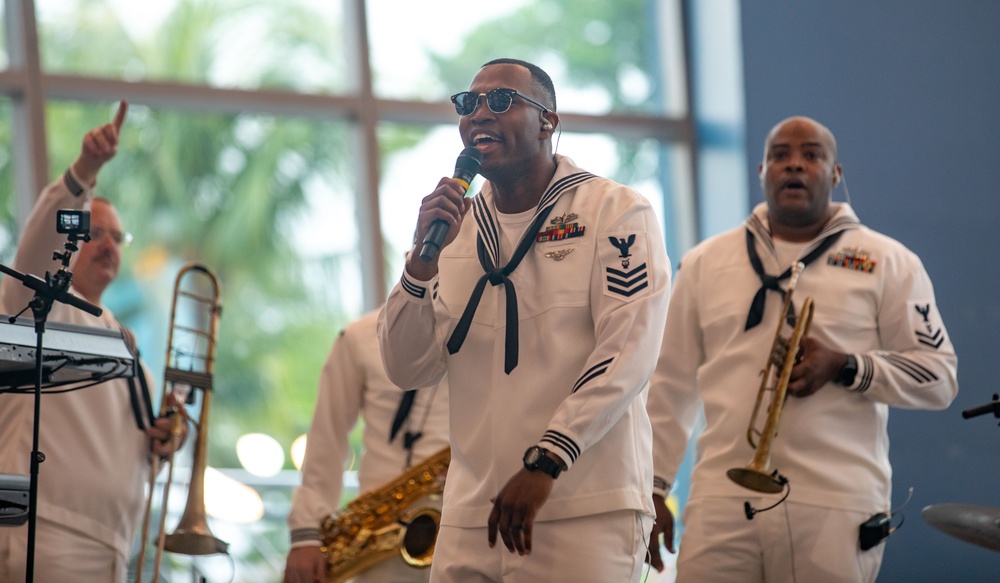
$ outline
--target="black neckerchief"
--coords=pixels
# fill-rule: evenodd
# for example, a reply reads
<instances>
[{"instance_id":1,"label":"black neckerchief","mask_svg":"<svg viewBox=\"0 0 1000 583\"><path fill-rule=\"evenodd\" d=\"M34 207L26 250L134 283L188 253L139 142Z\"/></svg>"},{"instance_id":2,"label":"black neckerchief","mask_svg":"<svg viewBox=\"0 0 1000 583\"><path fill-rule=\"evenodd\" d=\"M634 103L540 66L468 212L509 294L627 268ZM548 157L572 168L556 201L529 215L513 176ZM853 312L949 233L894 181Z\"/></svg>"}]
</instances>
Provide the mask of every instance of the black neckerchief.
<instances>
[{"instance_id":1,"label":"black neckerchief","mask_svg":"<svg viewBox=\"0 0 1000 583\"><path fill-rule=\"evenodd\" d=\"M415 390L410 390L404 392L392 423L390 433L389 442L392 443L410 413L417 391Z\"/></svg>"},{"instance_id":2,"label":"black neckerchief","mask_svg":"<svg viewBox=\"0 0 1000 583\"><path fill-rule=\"evenodd\" d=\"M781 280L789 278L792 272L792 267L787 268L781 275L776 277L765 273L759 256L755 247L755 238L751 230L747 227L746 234L747 251L751 265L761 281L761 286L756 293L751 304L745 327L745 332L758 325L762 320L766 302L765 293L769 290L779 292L784 299L786 292L778 285ZM839 238L843 231L839 231L828 236L812 251L799 261L807 265L821 255Z\"/></svg>"},{"instance_id":3,"label":"black neckerchief","mask_svg":"<svg viewBox=\"0 0 1000 583\"><path fill-rule=\"evenodd\" d=\"M534 242L537 234L561 194L572 187L596 177L588 172L578 172L566 176L554 182L541 197L530 226L523 234L509 262L498 269L500 257L499 231L484 196L480 195L474 198L473 213L477 223L477 252L484 274L477 282L463 313L447 344L449 354L456 354L464 343L487 282L494 286L503 285L506 293L506 322L504 370L507 375L518 365L518 314L515 287L509 276L516 268Z\"/></svg>"}]
</instances>

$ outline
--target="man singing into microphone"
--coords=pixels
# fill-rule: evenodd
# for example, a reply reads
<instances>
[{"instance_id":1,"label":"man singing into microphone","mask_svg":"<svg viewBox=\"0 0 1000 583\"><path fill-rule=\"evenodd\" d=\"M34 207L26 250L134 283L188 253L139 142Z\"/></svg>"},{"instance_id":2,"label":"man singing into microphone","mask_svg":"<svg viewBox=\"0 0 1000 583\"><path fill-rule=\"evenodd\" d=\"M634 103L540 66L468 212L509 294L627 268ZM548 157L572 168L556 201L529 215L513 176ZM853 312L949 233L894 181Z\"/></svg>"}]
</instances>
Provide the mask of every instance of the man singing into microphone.
<instances>
[{"instance_id":1,"label":"man singing into microphone","mask_svg":"<svg viewBox=\"0 0 1000 583\"><path fill-rule=\"evenodd\" d=\"M465 200L462 182L444 177L422 203L417 222L417 243L381 314L379 330L382 353L390 379L406 390L429 385L449 374L452 455L432 573L434 582L459 582L568 580L586 582L639 581L651 519L651 433L643 402L661 341L669 292L668 260L658 222L648 202L632 189L581 170L569 158L553 153L551 138L560 121L551 78L536 65L512 59L498 59L483 65L467 90L453 96L462 141L482 153L481 173L488 181L479 194ZM449 225L439 256L421 259L421 245L432 223L441 220Z\"/></svg>"}]
</instances>

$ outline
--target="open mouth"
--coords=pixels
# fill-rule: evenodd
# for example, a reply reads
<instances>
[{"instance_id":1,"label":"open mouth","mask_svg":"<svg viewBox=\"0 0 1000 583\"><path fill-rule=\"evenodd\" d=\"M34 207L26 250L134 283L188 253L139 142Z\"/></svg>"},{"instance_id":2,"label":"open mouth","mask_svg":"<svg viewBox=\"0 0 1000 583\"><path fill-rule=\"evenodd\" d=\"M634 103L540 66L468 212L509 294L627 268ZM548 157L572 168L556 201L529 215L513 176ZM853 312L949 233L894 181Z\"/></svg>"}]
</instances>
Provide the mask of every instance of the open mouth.
<instances>
[{"instance_id":1,"label":"open mouth","mask_svg":"<svg viewBox=\"0 0 1000 583\"><path fill-rule=\"evenodd\" d=\"M478 133L473 136L472 140L472 144L475 146L490 144L495 143L500 143L503 141L497 136L492 134L486 133Z\"/></svg>"}]
</instances>

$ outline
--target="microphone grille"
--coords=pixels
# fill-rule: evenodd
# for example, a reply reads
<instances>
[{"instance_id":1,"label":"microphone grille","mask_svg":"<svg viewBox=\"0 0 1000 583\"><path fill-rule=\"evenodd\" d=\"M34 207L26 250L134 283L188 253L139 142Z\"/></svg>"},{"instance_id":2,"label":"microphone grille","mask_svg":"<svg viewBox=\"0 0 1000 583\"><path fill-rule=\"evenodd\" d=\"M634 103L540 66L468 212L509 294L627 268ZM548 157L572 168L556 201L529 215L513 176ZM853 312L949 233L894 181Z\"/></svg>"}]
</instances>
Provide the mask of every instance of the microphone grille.
<instances>
[{"instance_id":1,"label":"microphone grille","mask_svg":"<svg viewBox=\"0 0 1000 583\"><path fill-rule=\"evenodd\" d=\"M469 145L469 147L464 149L455 162L455 176L459 176L466 177L466 182L471 182L473 177L479 173L479 167L483 162L483 153Z\"/></svg>"}]
</instances>

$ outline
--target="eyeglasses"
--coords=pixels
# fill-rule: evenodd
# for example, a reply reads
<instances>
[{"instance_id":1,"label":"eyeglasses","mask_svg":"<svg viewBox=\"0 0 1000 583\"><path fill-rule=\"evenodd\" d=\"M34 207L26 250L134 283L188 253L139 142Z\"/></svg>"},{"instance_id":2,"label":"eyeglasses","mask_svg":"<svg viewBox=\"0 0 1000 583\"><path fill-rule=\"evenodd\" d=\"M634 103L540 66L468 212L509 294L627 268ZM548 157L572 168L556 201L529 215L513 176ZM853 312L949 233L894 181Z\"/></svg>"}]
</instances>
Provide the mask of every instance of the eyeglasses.
<instances>
[{"instance_id":1,"label":"eyeglasses","mask_svg":"<svg viewBox=\"0 0 1000 583\"><path fill-rule=\"evenodd\" d=\"M481 97L485 96L488 107L493 113L501 114L507 111L511 106L513 97L517 96L538 107L544 112L549 112L548 108L539 102L514 89L508 88L494 88L485 93L477 93L469 91L464 91L451 96L450 100L454 103L457 114L464 116L472 114L477 108Z\"/></svg>"},{"instance_id":2,"label":"eyeglasses","mask_svg":"<svg viewBox=\"0 0 1000 583\"><path fill-rule=\"evenodd\" d=\"M91 242L97 242L101 240L106 236L109 236L116 245L120 247L126 247L132 242L133 237L130 233L113 230L107 230L102 227L95 227L90 230L89 234Z\"/></svg>"}]
</instances>

